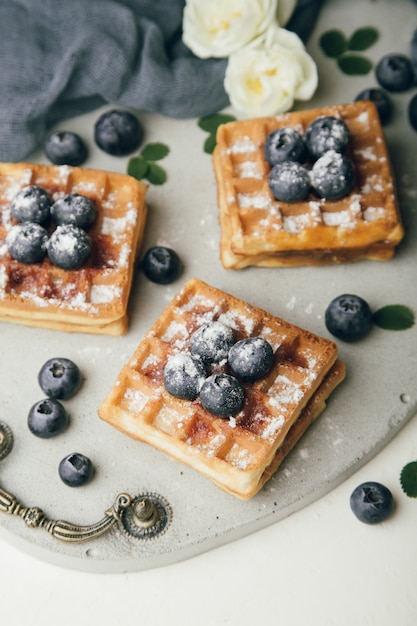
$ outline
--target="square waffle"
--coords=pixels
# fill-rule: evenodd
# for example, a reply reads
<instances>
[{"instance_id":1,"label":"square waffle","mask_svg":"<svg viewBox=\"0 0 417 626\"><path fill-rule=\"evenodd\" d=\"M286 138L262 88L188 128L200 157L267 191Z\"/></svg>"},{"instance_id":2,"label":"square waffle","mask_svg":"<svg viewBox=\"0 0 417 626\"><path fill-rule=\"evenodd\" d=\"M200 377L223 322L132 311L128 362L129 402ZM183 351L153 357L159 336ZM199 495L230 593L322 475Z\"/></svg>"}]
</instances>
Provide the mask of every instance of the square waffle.
<instances>
[{"instance_id":1,"label":"square waffle","mask_svg":"<svg viewBox=\"0 0 417 626\"><path fill-rule=\"evenodd\" d=\"M395 187L385 139L376 107L372 102L362 101L354 103L339 105L263 118L231 122L220 126L217 133L217 143L213 155L213 164L218 187L219 219L221 230L220 256L224 268L240 269L247 266L279 266L320 265L355 261L363 259L384 260L391 258L395 247L403 237L403 229L396 198ZM354 162L356 183L351 193L337 201L322 199L312 193L304 202L287 203L275 200L268 187L268 175L271 168L264 156L264 142L269 133L280 127L291 126L303 135L308 125L321 114L341 118L349 126L350 142L347 155Z\"/></svg>"},{"instance_id":2,"label":"square waffle","mask_svg":"<svg viewBox=\"0 0 417 626\"><path fill-rule=\"evenodd\" d=\"M58 330L117 335L123 334L127 328L127 305L133 277L135 257L142 238L146 217L145 195L146 186L127 175L97 170L65 166L51 166L23 163L0 163L0 320L16 322L31 326L39 326ZM66 194L77 193L87 196L94 202L97 212L95 222L88 232L93 242L93 252L89 260L80 269L67 271L56 267L46 258L40 263L24 264L12 259L8 251L5 239L14 222L10 209L11 201L18 191L28 185L37 185L44 188L54 200Z\"/></svg>"},{"instance_id":3,"label":"square waffle","mask_svg":"<svg viewBox=\"0 0 417 626\"><path fill-rule=\"evenodd\" d=\"M174 298L144 337L131 358L121 371L114 386L99 408L100 418L132 437L147 443L198 470L222 489L242 499L247 499L256 494L277 469L288 453L311 423L325 408L328 396L344 377L344 365L337 357L337 347L334 343L297 327L196 279L190 279ZM262 336L272 345L275 357L273 368L266 377L251 384L244 384L245 402L242 410L236 416L226 419L215 417L203 408L199 399L192 401L175 398L165 390L163 380L164 367L170 355L187 351L191 334L204 323L217 320L231 327L237 340L252 336Z\"/></svg>"}]
</instances>

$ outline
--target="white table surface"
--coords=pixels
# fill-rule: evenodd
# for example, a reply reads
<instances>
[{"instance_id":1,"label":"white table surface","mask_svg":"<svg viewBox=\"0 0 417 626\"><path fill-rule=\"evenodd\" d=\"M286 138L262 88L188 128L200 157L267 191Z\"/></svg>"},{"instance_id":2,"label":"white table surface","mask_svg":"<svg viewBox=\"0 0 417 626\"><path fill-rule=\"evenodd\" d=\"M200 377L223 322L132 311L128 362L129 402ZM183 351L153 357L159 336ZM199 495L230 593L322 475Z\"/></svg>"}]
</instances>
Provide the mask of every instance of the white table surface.
<instances>
[{"instance_id":1,"label":"white table surface","mask_svg":"<svg viewBox=\"0 0 417 626\"><path fill-rule=\"evenodd\" d=\"M67 569L37 559L0 535L0 626L20 626L24 624L52 626L103 624L159 626L159 624L211 626L268 624L336 626L413 626L417 623L417 543L416 536L417 500L406 496L400 487L399 474L404 464L417 459L417 421L414 417L380 453L328 494L300 511L256 533L190 559L160 568L124 574L96 574ZM383 524L368 526L359 522L349 510L349 496L356 486L365 480L378 480L391 489L396 502L395 514ZM414 26L408 22L400 30L398 13L414 15L412 3L404 0L393 11L389 26L381 24L378 9L388 10L389 0L367 1L361 3L371 24L379 23L386 44L388 37L398 42L396 50L405 52ZM335 15L347 12L352 24L358 22L348 5L339 0L334 3ZM376 58L384 51L382 44L371 52ZM311 48L316 53L317 49L317 37L312 39ZM330 87L325 78L321 98ZM333 17L332 3L328 2L328 16ZM343 22L343 28L349 32L351 24ZM328 17L325 27L334 25ZM406 98L399 99L403 106L404 113ZM362 79L359 86L364 87L366 80ZM0 417L7 422L7 414ZM325 29L322 22L319 33Z\"/></svg>"},{"instance_id":2,"label":"white table surface","mask_svg":"<svg viewBox=\"0 0 417 626\"><path fill-rule=\"evenodd\" d=\"M416 536L417 500L407 497L402 491L398 476L404 464L417 458L417 421L414 417L382 452L337 488L315 503L272 526L222 547L177 564L136 573L120 574L93 574L64 569L33 558L0 538L0 555L1 625L16 626L26 624L52 626L86 626L91 624L150 625L207 626L268 624L338 626L415 626L417 617L416 577L417 573L417 545ZM349 508L349 495L356 485L367 480L378 480L390 488L396 501L396 511L390 519L380 525L368 526L356 520Z\"/></svg>"}]
</instances>

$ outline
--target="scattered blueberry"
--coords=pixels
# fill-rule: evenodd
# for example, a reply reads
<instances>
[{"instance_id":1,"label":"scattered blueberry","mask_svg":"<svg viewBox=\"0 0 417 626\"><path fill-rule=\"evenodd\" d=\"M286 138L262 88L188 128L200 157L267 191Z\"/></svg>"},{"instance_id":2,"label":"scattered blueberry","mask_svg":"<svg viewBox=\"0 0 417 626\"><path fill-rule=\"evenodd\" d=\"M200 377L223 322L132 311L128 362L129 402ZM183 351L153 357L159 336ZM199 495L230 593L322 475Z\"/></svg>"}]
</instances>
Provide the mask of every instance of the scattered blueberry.
<instances>
[{"instance_id":1,"label":"scattered blueberry","mask_svg":"<svg viewBox=\"0 0 417 626\"><path fill-rule=\"evenodd\" d=\"M369 333L372 326L373 320L372 312L367 302L359 296L351 294L343 294L333 299L325 310L325 324L329 332L337 338L347 342L351 342L359 340Z\"/></svg>"},{"instance_id":2,"label":"scattered blueberry","mask_svg":"<svg viewBox=\"0 0 417 626\"><path fill-rule=\"evenodd\" d=\"M58 131L51 134L47 139L44 145L44 150L47 157L53 164L62 165L79 166L86 160L88 153L86 145L79 135L70 131Z\"/></svg>"},{"instance_id":3,"label":"scattered blueberry","mask_svg":"<svg viewBox=\"0 0 417 626\"><path fill-rule=\"evenodd\" d=\"M409 103L408 112L409 120L411 125L413 129L417 131L417 94L411 98L411 99Z\"/></svg>"},{"instance_id":4,"label":"scattered blueberry","mask_svg":"<svg viewBox=\"0 0 417 626\"><path fill-rule=\"evenodd\" d=\"M234 337L233 330L221 322L215 321L209 322L198 328L192 335L190 339L190 352L195 356L199 357L206 364L219 363L227 358L229 351L234 342Z\"/></svg>"},{"instance_id":5,"label":"scattered blueberry","mask_svg":"<svg viewBox=\"0 0 417 626\"><path fill-rule=\"evenodd\" d=\"M94 467L90 459L81 453L72 453L63 458L59 464L59 476L66 485L72 487L78 487L84 485L92 479L94 475Z\"/></svg>"},{"instance_id":6,"label":"scattered blueberry","mask_svg":"<svg viewBox=\"0 0 417 626\"><path fill-rule=\"evenodd\" d=\"M45 224L49 219L52 202L50 195L41 187L34 185L29 185L20 190L14 197L11 203L11 212L13 217L19 222L34 222L40 224Z\"/></svg>"},{"instance_id":7,"label":"scattered blueberry","mask_svg":"<svg viewBox=\"0 0 417 626\"><path fill-rule=\"evenodd\" d=\"M380 483L371 481L363 483L354 489L350 497L350 506L352 511L361 522L368 524L376 524L386 520L392 514L394 507L394 501L391 491L386 487Z\"/></svg>"},{"instance_id":8,"label":"scattered blueberry","mask_svg":"<svg viewBox=\"0 0 417 626\"><path fill-rule=\"evenodd\" d=\"M271 170L268 177L268 181L269 187L275 199L280 201L289 203L302 201L306 198L310 190L310 181L309 172L300 163L293 161L285 161L275 165Z\"/></svg>"},{"instance_id":9,"label":"scattered blueberry","mask_svg":"<svg viewBox=\"0 0 417 626\"><path fill-rule=\"evenodd\" d=\"M232 376L225 374L214 374L206 379L200 390L200 400L203 407L209 412L217 417L226 418L235 415L242 409L244 402L244 391L237 379Z\"/></svg>"},{"instance_id":10,"label":"scattered blueberry","mask_svg":"<svg viewBox=\"0 0 417 626\"><path fill-rule=\"evenodd\" d=\"M166 390L172 395L178 398L189 400L195 400L200 392L200 388L206 376L206 370L201 360L194 358L190 355L185 353L178 353L168 359L164 369L164 385Z\"/></svg>"},{"instance_id":11,"label":"scattered blueberry","mask_svg":"<svg viewBox=\"0 0 417 626\"><path fill-rule=\"evenodd\" d=\"M319 196L331 200L337 200L349 194L355 183L355 172L353 162L343 155L331 149L318 159L314 164L311 171L311 183L314 190Z\"/></svg>"},{"instance_id":12,"label":"scattered blueberry","mask_svg":"<svg viewBox=\"0 0 417 626\"><path fill-rule=\"evenodd\" d=\"M406 56L402 54L387 54L382 57L375 68L376 79L381 86L391 92L401 92L410 88L414 81L414 72L411 60Z\"/></svg>"},{"instance_id":13,"label":"scattered blueberry","mask_svg":"<svg viewBox=\"0 0 417 626\"><path fill-rule=\"evenodd\" d=\"M66 224L72 224L80 228L87 229L93 224L96 216L96 209L93 201L89 198L81 194L73 193L64 196L55 201L51 208L51 215L55 223L59 225Z\"/></svg>"},{"instance_id":14,"label":"scattered blueberry","mask_svg":"<svg viewBox=\"0 0 417 626\"><path fill-rule=\"evenodd\" d=\"M233 345L229 352L228 361L233 373L243 381L252 382L266 376L272 367L274 360L274 355L272 347L266 340L261 337L250 337L239 341Z\"/></svg>"},{"instance_id":15,"label":"scattered blueberry","mask_svg":"<svg viewBox=\"0 0 417 626\"><path fill-rule=\"evenodd\" d=\"M47 231L40 224L29 222L23 222L12 227L6 237L6 242L9 252L13 259L25 264L36 263L42 261L46 254L48 235Z\"/></svg>"},{"instance_id":16,"label":"scattered blueberry","mask_svg":"<svg viewBox=\"0 0 417 626\"><path fill-rule=\"evenodd\" d=\"M114 109L106 112L101 115L97 121L94 128L94 138L96 143L100 149L109 154L117 156L123 156L129 154L139 147L143 137L143 129L136 116L127 111Z\"/></svg>"},{"instance_id":17,"label":"scattered blueberry","mask_svg":"<svg viewBox=\"0 0 417 626\"><path fill-rule=\"evenodd\" d=\"M330 116L319 116L306 128L305 140L308 150L313 157L317 158L323 155L326 151L333 150L342 153L345 151L349 142L349 130L346 124L343 120Z\"/></svg>"},{"instance_id":18,"label":"scattered blueberry","mask_svg":"<svg viewBox=\"0 0 417 626\"><path fill-rule=\"evenodd\" d=\"M156 246L148 249L144 256L142 263L142 268L146 277L153 282L159 284L168 284L174 282L179 276L182 270L182 263L177 253L173 250L169 248L161 246Z\"/></svg>"},{"instance_id":19,"label":"scattered blueberry","mask_svg":"<svg viewBox=\"0 0 417 626\"><path fill-rule=\"evenodd\" d=\"M383 89L377 88L369 88L360 92L355 98L355 102L362 100L368 100L372 102L376 105L380 120L382 125L383 124L387 123L391 117L393 108L391 100L387 93Z\"/></svg>"},{"instance_id":20,"label":"scattered blueberry","mask_svg":"<svg viewBox=\"0 0 417 626\"><path fill-rule=\"evenodd\" d=\"M48 397L61 400L66 400L73 396L80 388L82 381L81 373L77 365L69 359L65 358L54 358L47 361L40 370L38 376L38 381L41 388Z\"/></svg>"},{"instance_id":21,"label":"scattered blueberry","mask_svg":"<svg viewBox=\"0 0 417 626\"><path fill-rule=\"evenodd\" d=\"M294 161L302 161L306 151L304 141L296 129L289 127L283 127L270 132L265 141L264 151L267 162L272 166L287 160Z\"/></svg>"},{"instance_id":22,"label":"scattered blueberry","mask_svg":"<svg viewBox=\"0 0 417 626\"><path fill-rule=\"evenodd\" d=\"M53 437L61 433L67 428L69 421L67 413L62 404L56 399L48 398L35 403L31 408L28 415L28 426L31 432L38 437L46 439Z\"/></svg>"},{"instance_id":23,"label":"scattered blueberry","mask_svg":"<svg viewBox=\"0 0 417 626\"><path fill-rule=\"evenodd\" d=\"M67 270L72 270L80 268L86 262L92 251L92 240L84 230L70 224L67 224L57 227L48 240L47 249L47 253L50 260L57 267Z\"/></svg>"}]
</instances>

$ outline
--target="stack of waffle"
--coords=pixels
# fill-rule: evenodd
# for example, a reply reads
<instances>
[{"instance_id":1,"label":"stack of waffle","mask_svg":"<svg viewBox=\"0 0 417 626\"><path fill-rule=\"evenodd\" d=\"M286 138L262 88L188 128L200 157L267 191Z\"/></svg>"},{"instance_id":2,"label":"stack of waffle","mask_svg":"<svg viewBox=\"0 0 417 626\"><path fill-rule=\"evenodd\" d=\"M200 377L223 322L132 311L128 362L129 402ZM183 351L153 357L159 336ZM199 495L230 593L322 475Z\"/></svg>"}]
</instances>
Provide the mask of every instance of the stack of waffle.
<instances>
[{"instance_id":1,"label":"stack of waffle","mask_svg":"<svg viewBox=\"0 0 417 626\"><path fill-rule=\"evenodd\" d=\"M218 186L219 218L221 229L220 257L225 268L240 269L250 265L271 267L276 266L319 265L354 261L363 259L384 260L392 257L395 247L403 238L403 229L397 203L394 183L385 139L375 105L367 101L279 115L274 117L232 122L220 126L217 135L217 144L213 154L214 168ZM355 167L356 183L354 189L345 197L336 201L321 199L312 193L304 202L287 203L275 200L268 186L268 175L271 168L264 155L264 146L267 135L279 127L293 126L302 136L311 122L323 115L337 117L346 123L350 132L350 142L347 153Z\"/></svg>"},{"instance_id":2,"label":"stack of waffle","mask_svg":"<svg viewBox=\"0 0 417 626\"><path fill-rule=\"evenodd\" d=\"M48 166L24 163L14 164L1 163L0 168L0 320L67 331L120 335L126 331L128 322L127 309L132 282L136 254L142 238L146 217L145 195L146 186L127 175L67 166ZM97 217L89 232L93 242L93 251L91 257L79 270L65 270L54 266L47 257L40 263L24 264L12 259L6 244L7 234L14 223L10 208L14 195L27 185L36 185L45 189L54 200L66 194L77 193L89 197L95 204Z\"/></svg>"},{"instance_id":3,"label":"stack of waffle","mask_svg":"<svg viewBox=\"0 0 417 626\"><path fill-rule=\"evenodd\" d=\"M130 360L123 368L115 384L99 409L99 417L132 437L147 443L198 470L224 490L246 500L255 495L275 472L288 453L309 426L325 408L328 396L344 377L345 369L337 354L337 346L332 342L306 331L196 279L191 279L175 297L141 341ZM218 321L232 328L236 341L252 336L261 336L271 344L274 352L274 364L267 376L253 383L243 383L245 398L243 409L235 416L227 419L216 417L203 408L199 399L192 401L175 398L164 389L164 367L169 357L188 350L190 337L197 328L210 321Z\"/></svg>"}]
</instances>

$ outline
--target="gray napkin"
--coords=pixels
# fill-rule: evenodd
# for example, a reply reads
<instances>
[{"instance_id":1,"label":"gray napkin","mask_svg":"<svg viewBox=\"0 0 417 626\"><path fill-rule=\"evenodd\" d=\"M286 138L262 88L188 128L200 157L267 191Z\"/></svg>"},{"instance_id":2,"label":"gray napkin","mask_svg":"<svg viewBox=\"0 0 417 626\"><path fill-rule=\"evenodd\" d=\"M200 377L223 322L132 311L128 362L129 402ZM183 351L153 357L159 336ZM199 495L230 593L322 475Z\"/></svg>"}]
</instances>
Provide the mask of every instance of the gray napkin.
<instances>
[{"instance_id":1,"label":"gray napkin","mask_svg":"<svg viewBox=\"0 0 417 626\"><path fill-rule=\"evenodd\" d=\"M172 118L203 117L227 106L228 99L223 87L226 59L197 59L181 42L181 27L184 2L179 0L0 0L0 161L21 161L42 142L49 127L62 120L94 109L107 103L142 111L156 112ZM312 28L322 0L301 0L289 26L305 40Z\"/></svg>"}]
</instances>

